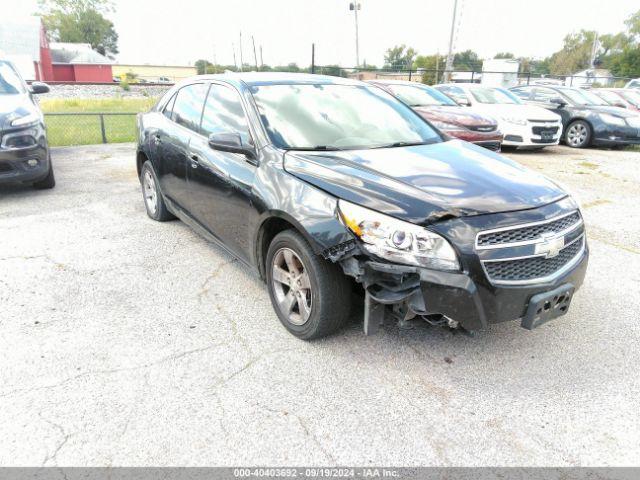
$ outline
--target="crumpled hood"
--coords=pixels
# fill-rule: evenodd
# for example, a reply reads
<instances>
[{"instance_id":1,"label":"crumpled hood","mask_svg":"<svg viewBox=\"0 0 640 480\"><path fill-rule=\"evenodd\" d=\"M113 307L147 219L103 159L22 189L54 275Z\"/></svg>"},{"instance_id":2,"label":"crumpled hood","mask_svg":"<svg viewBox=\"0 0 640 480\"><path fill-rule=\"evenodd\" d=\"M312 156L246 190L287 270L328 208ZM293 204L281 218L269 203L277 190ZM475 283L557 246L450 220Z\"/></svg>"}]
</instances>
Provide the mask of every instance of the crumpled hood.
<instances>
[{"instance_id":1,"label":"crumpled hood","mask_svg":"<svg viewBox=\"0 0 640 480\"><path fill-rule=\"evenodd\" d=\"M14 112L16 112L18 116L25 116L32 112L37 110L26 94L11 94L9 95L0 95L0 131L10 127L10 121L12 120Z\"/></svg>"},{"instance_id":2,"label":"crumpled hood","mask_svg":"<svg viewBox=\"0 0 640 480\"><path fill-rule=\"evenodd\" d=\"M328 152L286 152L283 166L291 174L337 197L416 224L428 224L443 218L484 214L529 209L550 203L566 196L565 192L547 178L495 153L478 146L458 140L452 140L442 143L406 147Z\"/></svg>"},{"instance_id":3,"label":"crumpled hood","mask_svg":"<svg viewBox=\"0 0 640 480\"><path fill-rule=\"evenodd\" d=\"M497 127L497 122L492 118L475 113L464 107L452 106L425 106L423 107L413 107L415 111L419 113L424 118L428 120L445 122L467 128L472 127Z\"/></svg>"}]
</instances>

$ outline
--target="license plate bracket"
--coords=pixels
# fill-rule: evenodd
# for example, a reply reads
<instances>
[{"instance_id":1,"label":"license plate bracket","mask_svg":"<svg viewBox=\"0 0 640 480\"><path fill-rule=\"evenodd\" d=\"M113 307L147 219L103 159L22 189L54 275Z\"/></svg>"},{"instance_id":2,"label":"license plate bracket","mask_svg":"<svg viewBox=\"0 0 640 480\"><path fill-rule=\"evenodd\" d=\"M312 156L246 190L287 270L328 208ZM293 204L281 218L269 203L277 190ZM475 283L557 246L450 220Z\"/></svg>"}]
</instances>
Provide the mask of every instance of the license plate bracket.
<instances>
[{"instance_id":1,"label":"license plate bracket","mask_svg":"<svg viewBox=\"0 0 640 480\"><path fill-rule=\"evenodd\" d=\"M531 330L551 320L566 314L568 310L576 288L571 284L566 284L557 288L552 291L539 293L531 297L525 314L520 325L524 328Z\"/></svg>"}]
</instances>

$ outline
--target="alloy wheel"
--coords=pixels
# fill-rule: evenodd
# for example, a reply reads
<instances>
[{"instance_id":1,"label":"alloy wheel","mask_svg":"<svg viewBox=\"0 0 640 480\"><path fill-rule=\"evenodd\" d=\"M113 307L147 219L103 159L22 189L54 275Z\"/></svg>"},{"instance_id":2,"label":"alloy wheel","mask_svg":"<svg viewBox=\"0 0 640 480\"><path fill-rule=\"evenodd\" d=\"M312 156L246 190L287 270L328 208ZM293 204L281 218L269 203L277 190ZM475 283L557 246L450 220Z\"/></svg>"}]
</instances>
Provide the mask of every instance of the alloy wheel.
<instances>
[{"instance_id":1,"label":"alloy wheel","mask_svg":"<svg viewBox=\"0 0 640 480\"><path fill-rule=\"evenodd\" d=\"M303 325L308 321L311 314L312 302L312 295L310 278L307 270L300 258L291 248L280 248L273 257L271 272L273 289L279 309L289 322L295 325Z\"/></svg>"},{"instance_id":2,"label":"alloy wheel","mask_svg":"<svg viewBox=\"0 0 640 480\"><path fill-rule=\"evenodd\" d=\"M147 207L149 211L152 215L156 213L158 206L158 200L156 184L152 174L149 170L146 170L143 176L143 189L145 202Z\"/></svg>"},{"instance_id":3,"label":"alloy wheel","mask_svg":"<svg viewBox=\"0 0 640 480\"><path fill-rule=\"evenodd\" d=\"M583 145L587 138L588 134L587 127L580 123L578 123L571 126L570 127L567 132L567 143L573 147L577 147Z\"/></svg>"}]
</instances>

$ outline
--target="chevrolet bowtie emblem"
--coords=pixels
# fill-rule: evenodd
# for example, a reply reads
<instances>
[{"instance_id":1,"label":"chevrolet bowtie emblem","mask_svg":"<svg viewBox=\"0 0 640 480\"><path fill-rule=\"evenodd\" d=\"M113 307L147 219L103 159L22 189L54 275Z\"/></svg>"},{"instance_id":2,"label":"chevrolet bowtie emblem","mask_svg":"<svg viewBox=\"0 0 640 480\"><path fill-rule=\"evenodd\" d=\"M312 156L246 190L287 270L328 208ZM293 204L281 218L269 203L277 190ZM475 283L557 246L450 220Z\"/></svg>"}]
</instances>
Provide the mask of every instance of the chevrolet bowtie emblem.
<instances>
[{"instance_id":1,"label":"chevrolet bowtie emblem","mask_svg":"<svg viewBox=\"0 0 640 480\"><path fill-rule=\"evenodd\" d=\"M535 244L535 254L539 255L544 254L547 259L551 258L556 257L565 246L565 240L564 236L553 237L554 234L547 234L542 236L542 242Z\"/></svg>"}]
</instances>

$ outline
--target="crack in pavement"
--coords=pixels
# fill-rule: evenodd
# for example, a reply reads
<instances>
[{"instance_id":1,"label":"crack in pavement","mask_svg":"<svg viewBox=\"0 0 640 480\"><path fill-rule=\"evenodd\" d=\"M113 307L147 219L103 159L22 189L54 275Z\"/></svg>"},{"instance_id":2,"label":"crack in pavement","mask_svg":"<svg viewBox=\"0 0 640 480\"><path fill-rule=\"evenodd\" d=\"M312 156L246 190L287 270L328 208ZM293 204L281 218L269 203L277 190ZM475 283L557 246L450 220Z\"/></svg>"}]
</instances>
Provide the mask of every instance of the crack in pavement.
<instances>
[{"instance_id":1,"label":"crack in pavement","mask_svg":"<svg viewBox=\"0 0 640 480\"><path fill-rule=\"evenodd\" d=\"M161 358L158 360L144 364L131 367L125 367L112 369L96 370L91 370L72 376L53 384L30 388L17 389L4 393L0 394L0 398L5 398L17 393L38 391L48 389L55 388L81 378L96 375L105 375L122 372L140 370L153 367L166 362L178 360L187 356L204 352L224 345L226 344L219 343L200 348L189 350Z\"/></svg>"}]
</instances>

